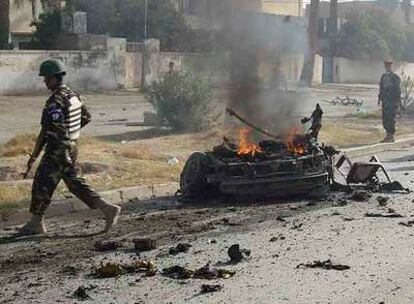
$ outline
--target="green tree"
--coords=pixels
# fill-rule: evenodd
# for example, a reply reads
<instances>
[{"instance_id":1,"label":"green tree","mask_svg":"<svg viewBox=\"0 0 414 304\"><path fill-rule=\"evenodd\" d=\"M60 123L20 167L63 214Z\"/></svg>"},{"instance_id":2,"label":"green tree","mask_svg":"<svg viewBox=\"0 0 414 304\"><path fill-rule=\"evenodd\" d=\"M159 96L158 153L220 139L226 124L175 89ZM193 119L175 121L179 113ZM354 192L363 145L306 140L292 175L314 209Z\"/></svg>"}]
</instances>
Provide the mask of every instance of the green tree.
<instances>
[{"instance_id":1,"label":"green tree","mask_svg":"<svg viewBox=\"0 0 414 304\"><path fill-rule=\"evenodd\" d=\"M338 35L338 47L337 49L338 55L353 59L366 59L381 60L385 57L390 56L397 60L403 59L407 42L406 36L403 30L394 25L389 17L381 11L371 11L364 13L354 13L347 18L348 21L343 25L341 30Z\"/></svg>"},{"instance_id":2,"label":"green tree","mask_svg":"<svg viewBox=\"0 0 414 304\"><path fill-rule=\"evenodd\" d=\"M32 38L31 44L33 49L53 49L55 43L56 35L58 35L60 31L60 12L56 11L45 13L40 15L39 20L34 22L33 25L37 28Z\"/></svg>"},{"instance_id":3,"label":"green tree","mask_svg":"<svg viewBox=\"0 0 414 304\"><path fill-rule=\"evenodd\" d=\"M69 0L66 5L69 10L81 10L87 12L88 18L88 32L95 34L108 34L115 37L121 37L126 38L131 41L141 41L144 39L145 17L145 0ZM147 23L148 37L161 39L161 49L170 51L181 50L187 51L212 50L215 46L214 42L216 37L210 31L194 31L189 29L183 17L175 8L171 1L148 0Z\"/></svg>"}]
</instances>

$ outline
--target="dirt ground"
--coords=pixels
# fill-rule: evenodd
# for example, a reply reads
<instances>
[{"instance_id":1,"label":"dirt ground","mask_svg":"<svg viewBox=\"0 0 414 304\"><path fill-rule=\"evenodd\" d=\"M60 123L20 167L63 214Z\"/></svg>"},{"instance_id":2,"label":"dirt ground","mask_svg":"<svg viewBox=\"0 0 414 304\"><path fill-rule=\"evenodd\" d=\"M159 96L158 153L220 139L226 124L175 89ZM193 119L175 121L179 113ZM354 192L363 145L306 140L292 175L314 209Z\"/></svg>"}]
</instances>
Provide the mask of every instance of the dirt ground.
<instances>
[{"instance_id":1,"label":"dirt ground","mask_svg":"<svg viewBox=\"0 0 414 304\"><path fill-rule=\"evenodd\" d=\"M143 113L152 109L151 105L146 102L142 94L137 91L117 91L100 94L87 94L83 96L91 111L93 118L92 124L85 129L85 135L103 138L101 139L121 142L123 140L143 139L145 135L145 128L125 126L125 122L135 122L143 120ZM17 135L28 132L36 133L39 127L41 111L47 96L46 91L44 95L25 96L0 96L0 143L4 142ZM330 100L338 96L343 97L347 95L364 101L366 111L373 112L378 109L376 105L378 90L377 86L348 86L338 85L336 86L322 86L303 91L303 97L297 110L299 115L309 115L314 108L316 102L321 102L324 109L326 117L340 117L350 113L355 113L355 107L349 106L332 105L321 100ZM222 105L229 93L226 88L216 89L216 98Z\"/></svg>"},{"instance_id":2,"label":"dirt ground","mask_svg":"<svg viewBox=\"0 0 414 304\"><path fill-rule=\"evenodd\" d=\"M412 247L413 194L380 194L389 198L386 206L380 206L375 193L367 201L357 202L351 198L352 194L333 193L326 201L311 201L304 199L274 200L263 203L251 201L242 203L232 202L225 204L203 203L187 205L175 208L140 209L134 202L125 207L119 225L108 234L98 234L104 225L96 212L92 211L48 219L49 232L46 236L21 239L10 239L11 230L2 231L0 245L0 298L2 303L80 303L82 298L88 303L344 303L394 303L398 304L413 303L414 272ZM414 184L412 146L380 155L392 178L410 188ZM204 280L195 278L176 280L161 275L161 269L175 265L196 269L209 262L216 267L234 271L236 275L227 279ZM159 271L154 277L142 273L126 273L113 278L97 278L94 268L109 262L131 265L138 259L152 260ZM228 264L227 249L234 243L251 250L251 257L237 264ZM150 236L157 240L158 248L149 252L138 254L134 251L132 239ZM327 260L351 267L344 271L296 267L300 264ZM95 250L94 243L103 239L115 239L123 245L115 251L102 253ZM169 255L169 248L178 243L188 243L192 245L188 253ZM223 284L222 291L209 294L200 294L202 284ZM392 218L367 217L366 213L393 214ZM86 293L73 293L80 287Z\"/></svg>"},{"instance_id":3,"label":"dirt ground","mask_svg":"<svg viewBox=\"0 0 414 304\"><path fill-rule=\"evenodd\" d=\"M84 96L94 118L90 126L85 128L80 147L80 161L82 165L106 166L107 170L84 172L87 180L96 190L105 190L123 187L178 181L180 172L188 156L195 151L210 150L221 142L222 136L233 137L237 143L237 133L221 128L202 133L190 133L176 134L166 129L125 126L129 122L143 121L143 112L153 109L138 91L118 91ZM375 143L381 140L384 135L376 101L378 89L374 86L325 85L300 92L298 96L303 96L303 103L294 114L298 121L311 113L317 101L321 102L324 112L323 128L321 132L320 141L328 145L334 145L340 148ZM0 212L27 205L30 197L30 181L25 182L21 180L27 161L27 154L32 151L38 127L38 123L45 96L0 96L0 161ZM363 116L352 106L334 105L326 101L339 96L343 97L348 95L364 101L368 116ZM412 132L412 122L405 118L398 122L398 137ZM224 88L216 91L216 101L226 100L227 93ZM56 194L59 198L68 195L64 186L60 185ZM12 143L4 142L12 138Z\"/></svg>"}]
</instances>

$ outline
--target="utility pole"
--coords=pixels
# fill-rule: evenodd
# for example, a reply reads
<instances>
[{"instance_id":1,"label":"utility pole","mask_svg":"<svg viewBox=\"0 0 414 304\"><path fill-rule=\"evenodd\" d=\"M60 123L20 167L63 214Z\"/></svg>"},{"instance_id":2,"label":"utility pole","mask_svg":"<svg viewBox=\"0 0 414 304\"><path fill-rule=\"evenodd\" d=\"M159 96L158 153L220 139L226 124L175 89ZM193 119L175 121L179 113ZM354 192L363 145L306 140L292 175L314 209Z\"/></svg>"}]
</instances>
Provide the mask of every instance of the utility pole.
<instances>
[{"instance_id":1,"label":"utility pole","mask_svg":"<svg viewBox=\"0 0 414 304\"><path fill-rule=\"evenodd\" d=\"M409 25L411 22L411 7L412 5L411 0L403 0L402 5L404 11L405 17L405 21L406 25Z\"/></svg>"},{"instance_id":2,"label":"utility pole","mask_svg":"<svg viewBox=\"0 0 414 304\"><path fill-rule=\"evenodd\" d=\"M147 24L148 12L148 0L145 0L144 17L144 39L146 40L148 37L148 28Z\"/></svg>"},{"instance_id":3,"label":"utility pole","mask_svg":"<svg viewBox=\"0 0 414 304\"><path fill-rule=\"evenodd\" d=\"M0 49L7 49L9 48L10 28L10 0L0 0Z\"/></svg>"},{"instance_id":4,"label":"utility pole","mask_svg":"<svg viewBox=\"0 0 414 304\"><path fill-rule=\"evenodd\" d=\"M324 65L326 64L327 71L328 75L324 75L324 81L330 82L334 82L334 59L336 55L336 50L338 26L338 0L330 0L330 14L328 26L328 30L329 52L327 58L324 58Z\"/></svg>"},{"instance_id":5,"label":"utility pole","mask_svg":"<svg viewBox=\"0 0 414 304\"><path fill-rule=\"evenodd\" d=\"M304 64L300 78L300 82L304 85L311 86L313 79L315 58L317 49L318 32L319 14L319 0L311 0L308 30L308 48L305 53Z\"/></svg>"}]
</instances>

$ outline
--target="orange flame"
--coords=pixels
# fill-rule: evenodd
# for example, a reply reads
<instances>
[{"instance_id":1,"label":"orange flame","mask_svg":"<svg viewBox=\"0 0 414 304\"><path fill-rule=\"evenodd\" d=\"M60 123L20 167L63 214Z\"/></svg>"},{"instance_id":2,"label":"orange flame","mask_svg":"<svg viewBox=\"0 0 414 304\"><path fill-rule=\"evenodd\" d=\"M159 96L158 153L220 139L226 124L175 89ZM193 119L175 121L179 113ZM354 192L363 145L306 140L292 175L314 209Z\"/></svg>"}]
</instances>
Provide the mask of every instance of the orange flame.
<instances>
[{"instance_id":1,"label":"orange flame","mask_svg":"<svg viewBox=\"0 0 414 304\"><path fill-rule=\"evenodd\" d=\"M239 130L240 142L239 141L238 155L246 155L250 154L253 156L258 153L262 153L263 152L261 148L250 141L250 135L252 131L250 128L243 128Z\"/></svg>"},{"instance_id":2,"label":"orange flame","mask_svg":"<svg viewBox=\"0 0 414 304\"><path fill-rule=\"evenodd\" d=\"M302 134L301 129L300 127L296 126L297 127L293 127L289 130L285 140L286 145L289 151L293 154L298 156L302 156L305 154L306 150L306 143L303 141L297 141L296 139Z\"/></svg>"}]
</instances>

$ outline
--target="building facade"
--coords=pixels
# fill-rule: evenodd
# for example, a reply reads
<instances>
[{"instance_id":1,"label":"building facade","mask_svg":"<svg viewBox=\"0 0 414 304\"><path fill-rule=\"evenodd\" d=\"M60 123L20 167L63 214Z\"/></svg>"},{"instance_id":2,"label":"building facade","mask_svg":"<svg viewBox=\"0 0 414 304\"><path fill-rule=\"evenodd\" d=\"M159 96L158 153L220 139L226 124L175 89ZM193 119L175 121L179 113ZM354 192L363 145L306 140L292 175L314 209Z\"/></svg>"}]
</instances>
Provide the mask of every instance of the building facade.
<instances>
[{"instance_id":1,"label":"building facade","mask_svg":"<svg viewBox=\"0 0 414 304\"><path fill-rule=\"evenodd\" d=\"M303 0L261 0L261 7L262 5L261 11L264 13L279 15L300 17L304 15Z\"/></svg>"}]
</instances>

